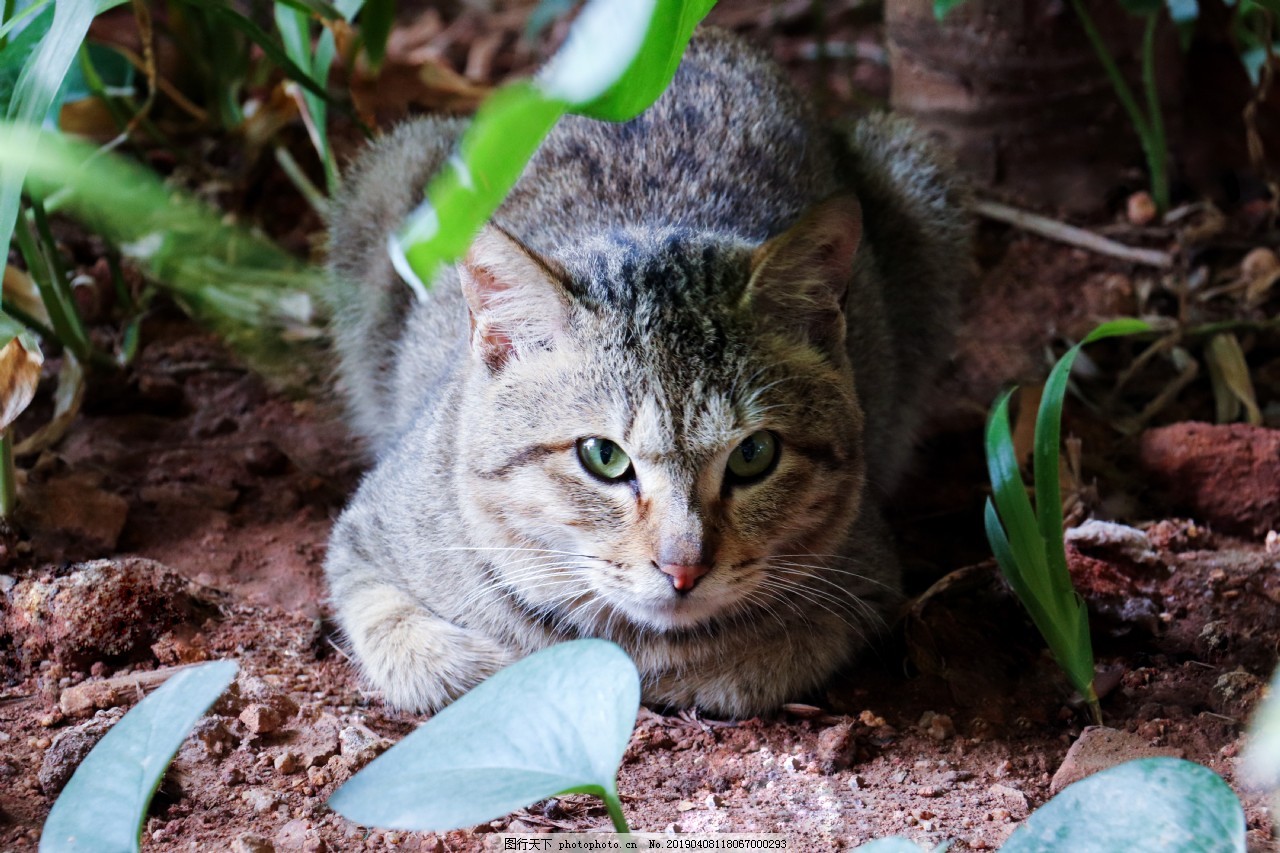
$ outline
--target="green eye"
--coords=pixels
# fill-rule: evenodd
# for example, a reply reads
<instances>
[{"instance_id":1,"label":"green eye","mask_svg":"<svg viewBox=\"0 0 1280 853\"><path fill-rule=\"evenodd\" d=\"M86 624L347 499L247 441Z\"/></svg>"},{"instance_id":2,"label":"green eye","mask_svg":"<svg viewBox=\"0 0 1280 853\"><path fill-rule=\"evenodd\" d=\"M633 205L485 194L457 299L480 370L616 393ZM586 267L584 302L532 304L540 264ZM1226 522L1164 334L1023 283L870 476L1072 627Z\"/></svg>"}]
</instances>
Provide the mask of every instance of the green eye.
<instances>
[{"instance_id":1,"label":"green eye","mask_svg":"<svg viewBox=\"0 0 1280 853\"><path fill-rule=\"evenodd\" d=\"M760 430L747 437L733 452L728 461L728 471L732 479L741 482L752 481L763 477L771 471L778 454L778 439L772 432Z\"/></svg>"},{"instance_id":2,"label":"green eye","mask_svg":"<svg viewBox=\"0 0 1280 853\"><path fill-rule=\"evenodd\" d=\"M625 478L631 470L631 462L629 456L615 443L608 439L592 437L578 441L578 453L581 462L588 472L606 480L619 480Z\"/></svg>"}]
</instances>

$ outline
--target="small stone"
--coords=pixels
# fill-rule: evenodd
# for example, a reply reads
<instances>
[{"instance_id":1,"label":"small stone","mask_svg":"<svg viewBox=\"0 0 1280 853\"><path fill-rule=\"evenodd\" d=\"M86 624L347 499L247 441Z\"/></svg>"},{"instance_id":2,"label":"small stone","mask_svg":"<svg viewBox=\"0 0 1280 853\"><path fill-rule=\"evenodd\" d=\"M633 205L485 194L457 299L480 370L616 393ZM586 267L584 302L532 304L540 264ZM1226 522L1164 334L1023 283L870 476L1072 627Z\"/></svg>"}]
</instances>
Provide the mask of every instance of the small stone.
<instances>
[{"instance_id":1,"label":"small stone","mask_svg":"<svg viewBox=\"0 0 1280 853\"><path fill-rule=\"evenodd\" d=\"M286 823L277 833L274 838L275 848L280 851L299 851L299 853L323 853L326 849L326 845L317 832L306 819L295 819Z\"/></svg>"},{"instance_id":2,"label":"small stone","mask_svg":"<svg viewBox=\"0 0 1280 853\"><path fill-rule=\"evenodd\" d=\"M919 720L918 727L931 738L940 742L955 736L955 726L950 716L943 714L938 714L932 711L926 711Z\"/></svg>"},{"instance_id":3,"label":"small stone","mask_svg":"<svg viewBox=\"0 0 1280 853\"><path fill-rule=\"evenodd\" d=\"M1151 224L1158 214L1157 207L1150 193L1146 191L1138 191L1128 197L1126 205L1126 216L1129 222L1136 226L1145 226Z\"/></svg>"},{"instance_id":4,"label":"small stone","mask_svg":"<svg viewBox=\"0 0 1280 853\"><path fill-rule=\"evenodd\" d=\"M695 807L693 802L686 800L682 800L677 806L677 811L682 812L692 811Z\"/></svg>"},{"instance_id":5,"label":"small stone","mask_svg":"<svg viewBox=\"0 0 1280 853\"><path fill-rule=\"evenodd\" d=\"M338 737L341 755L353 770L359 769L391 746L390 741L363 725L358 723L340 729Z\"/></svg>"},{"instance_id":6,"label":"small stone","mask_svg":"<svg viewBox=\"0 0 1280 853\"><path fill-rule=\"evenodd\" d=\"M1085 728L1069 750L1063 762L1053 776L1049 788L1051 795L1055 795L1068 785L1102 770L1132 759L1166 756L1181 758L1185 756L1181 749L1153 747L1143 738L1135 734L1100 726L1091 726Z\"/></svg>"},{"instance_id":7,"label":"small stone","mask_svg":"<svg viewBox=\"0 0 1280 853\"><path fill-rule=\"evenodd\" d=\"M835 725L823 730L818 736L817 761L821 772L831 774L848 767L853 759L853 724L848 722Z\"/></svg>"},{"instance_id":8,"label":"small stone","mask_svg":"<svg viewBox=\"0 0 1280 853\"><path fill-rule=\"evenodd\" d=\"M99 712L91 719L63 731L51 740L38 738L31 746L46 749L37 776L40 790L50 797L61 791L79 764L111 727L125 715L123 709L112 709ZM43 739L44 746L39 746Z\"/></svg>"},{"instance_id":9,"label":"small stone","mask_svg":"<svg viewBox=\"0 0 1280 853\"><path fill-rule=\"evenodd\" d=\"M239 719L252 734L259 735L269 734L279 729L284 721L283 715L279 709L262 703L252 703L244 708L239 715Z\"/></svg>"},{"instance_id":10,"label":"small stone","mask_svg":"<svg viewBox=\"0 0 1280 853\"><path fill-rule=\"evenodd\" d=\"M786 771L792 773L798 772L800 769L800 765L798 759L794 756L788 756L780 762L782 768Z\"/></svg>"},{"instance_id":11,"label":"small stone","mask_svg":"<svg viewBox=\"0 0 1280 853\"><path fill-rule=\"evenodd\" d=\"M1002 801L1004 814L1015 819L1020 820L1026 817L1030 811L1028 801L1023 792L1008 785L996 784L989 787L987 794Z\"/></svg>"},{"instance_id":12,"label":"small stone","mask_svg":"<svg viewBox=\"0 0 1280 853\"><path fill-rule=\"evenodd\" d=\"M723 800L718 794L713 793L706 796L705 803L706 807L710 810L714 810L722 806L723 806Z\"/></svg>"},{"instance_id":13,"label":"small stone","mask_svg":"<svg viewBox=\"0 0 1280 853\"><path fill-rule=\"evenodd\" d=\"M231 847L231 853L274 853L274 846L269 840L250 833L246 833L233 840Z\"/></svg>"},{"instance_id":14,"label":"small stone","mask_svg":"<svg viewBox=\"0 0 1280 853\"><path fill-rule=\"evenodd\" d=\"M875 714L869 710L865 710L860 713L858 719L861 724L870 728L877 728L884 727L886 723L885 719Z\"/></svg>"},{"instance_id":15,"label":"small stone","mask_svg":"<svg viewBox=\"0 0 1280 853\"><path fill-rule=\"evenodd\" d=\"M276 756L273 763L276 770L281 773L286 775L294 773L301 769L301 765L298 757L295 753L286 751Z\"/></svg>"},{"instance_id":16,"label":"small stone","mask_svg":"<svg viewBox=\"0 0 1280 853\"><path fill-rule=\"evenodd\" d=\"M242 793L241 799L252 808L255 813L261 814L271 811L279 803L279 799L275 793L267 789L261 788L250 788Z\"/></svg>"}]
</instances>

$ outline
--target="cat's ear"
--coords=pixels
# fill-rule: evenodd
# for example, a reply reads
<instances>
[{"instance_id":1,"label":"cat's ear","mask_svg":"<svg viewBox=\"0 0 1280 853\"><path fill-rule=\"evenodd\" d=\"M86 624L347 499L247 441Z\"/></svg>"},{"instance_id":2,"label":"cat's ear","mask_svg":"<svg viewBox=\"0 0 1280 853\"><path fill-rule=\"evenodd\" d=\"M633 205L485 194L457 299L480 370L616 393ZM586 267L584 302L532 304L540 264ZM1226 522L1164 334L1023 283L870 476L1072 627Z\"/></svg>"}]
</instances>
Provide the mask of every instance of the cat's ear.
<instances>
[{"instance_id":1,"label":"cat's ear","mask_svg":"<svg viewBox=\"0 0 1280 853\"><path fill-rule=\"evenodd\" d=\"M458 266L463 293L470 309L472 350L493 370L498 370L513 357L522 353L550 347L567 326L569 299L564 283L564 274L555 263L539 256L499 226L488 224L476 236L466 257Z\"/></svg>"},{"instance_id":2,"label":"cat's ear","mask_svg":"<svg viewBox=\"0 0 1280 853\"><path fill-rule=\"evenodd\" d=\"M862 231L861 207L853 195L842 195L828 199L811 210L787 231L758 248L751 258L751 276L743 298L747 306L767 323L779 325L799 335L820 348L833 352L842 350L845 333L844 309Z\"/></svg>"}]
</instances>

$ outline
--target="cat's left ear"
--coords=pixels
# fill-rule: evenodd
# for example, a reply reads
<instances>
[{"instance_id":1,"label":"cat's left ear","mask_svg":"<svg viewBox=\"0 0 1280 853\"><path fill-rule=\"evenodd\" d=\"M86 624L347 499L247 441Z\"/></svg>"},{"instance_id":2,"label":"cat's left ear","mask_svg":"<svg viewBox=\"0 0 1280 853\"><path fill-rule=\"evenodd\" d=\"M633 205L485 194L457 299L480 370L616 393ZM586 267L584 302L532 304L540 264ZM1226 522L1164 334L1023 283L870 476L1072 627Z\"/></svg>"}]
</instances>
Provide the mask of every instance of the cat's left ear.
<instances>
[{"instance_id":1,"label":"cat's left ear","mask_svg":"<svg viewBox=\"0 0 1280 853\"><path fill-rule=\"evenodd\" d=\"M843 348L846 326L843 311L852 277L854 260L862 235L861 206L853 195L840 195L824 201L809 212L787 231L758 248L751 258L751 276L743 299L751 310L771 324L781 325L822 349L835 352Z\"/></svg>"},{"instance_id":2,"label":"cat's left ear","mask_svg":"<svg viewBox=\"0 0 1280 853\"><path fill-rule=\"evenodd\" d=\"M490 223L476 236L466 257L458 266L463 292L471 313L471 343L473 351L493 370L501 369L509 360L521 354L551 347L568 324L569 296L564 283L565 274L553 261L541 257L499 226Z\"/></svg>"}]
</instances>

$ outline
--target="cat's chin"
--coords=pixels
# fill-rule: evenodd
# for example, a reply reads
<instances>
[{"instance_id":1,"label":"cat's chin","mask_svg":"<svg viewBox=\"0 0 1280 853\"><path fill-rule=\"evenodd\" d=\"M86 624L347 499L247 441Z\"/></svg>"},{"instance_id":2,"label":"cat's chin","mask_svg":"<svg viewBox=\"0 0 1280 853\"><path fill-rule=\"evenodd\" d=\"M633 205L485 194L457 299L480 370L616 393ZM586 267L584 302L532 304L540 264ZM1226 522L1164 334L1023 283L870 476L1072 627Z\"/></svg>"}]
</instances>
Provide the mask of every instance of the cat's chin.
<instances>
[{"instance_id":1,"label":"cat's chin","mask_svg":"<svg viewBox=\"0 0 1280 853\"><path fill-rule=\"evenodd\" d=\"M652 630L663 633L687 630L700 627L726 611L724 604L705 599L672 597L658 602L628 602L620 608L632 622Z\"/></svg>"}]
</instances>

